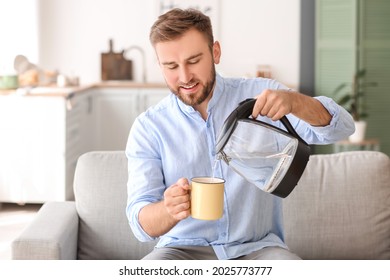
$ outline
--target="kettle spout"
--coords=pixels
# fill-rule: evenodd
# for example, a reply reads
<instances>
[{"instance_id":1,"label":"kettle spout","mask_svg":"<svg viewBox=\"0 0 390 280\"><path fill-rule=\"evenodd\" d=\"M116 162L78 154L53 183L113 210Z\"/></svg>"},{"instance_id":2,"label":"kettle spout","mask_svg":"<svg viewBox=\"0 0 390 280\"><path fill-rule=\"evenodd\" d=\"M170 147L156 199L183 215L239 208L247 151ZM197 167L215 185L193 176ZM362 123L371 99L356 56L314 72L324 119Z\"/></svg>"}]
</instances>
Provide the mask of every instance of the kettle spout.
<instances>
[{"instance_id":1,"label":"kettle spout","mask_svg":"<svg viewBox=\"0 0 390 280\"><path fill-rule=\"evenodd\" d=\"M221 152L217 154L216 158L218 159L216 160L220 160L223 159L228 165L231 160L231 158L226 155L222 150Z\"/></svg>"}]
</instances>

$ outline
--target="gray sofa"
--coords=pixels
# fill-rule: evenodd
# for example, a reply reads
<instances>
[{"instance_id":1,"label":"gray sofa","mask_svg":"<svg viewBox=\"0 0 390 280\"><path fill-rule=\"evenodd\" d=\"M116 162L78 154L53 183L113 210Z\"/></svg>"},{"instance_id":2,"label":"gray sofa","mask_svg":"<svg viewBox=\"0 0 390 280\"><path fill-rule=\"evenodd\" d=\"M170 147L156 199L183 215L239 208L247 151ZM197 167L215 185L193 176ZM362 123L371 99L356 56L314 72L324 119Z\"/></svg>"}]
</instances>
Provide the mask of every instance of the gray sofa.
<instances>
[{"instance_id":1,"label":"gray sofa","mask_svg":"<svg viewBox=\"0 0 390 280\"><path fill-rule=\"evenodd\" d=\"M371 151L357 151L325 155L312 155L305 171L297 187L284 201L284 210L286 242L290 249L305 259L390 259L390 158L383 153ZM36 219L12 242L12 257L16 259L139 259L153 248L154 243L141 243L135 239L129 227L125 214L127 170L127 161L123 151L113 152L92 152L82 155L78 160L74 183L75 201L45 203L38 213Z\"/></svg>"}]
</instances>

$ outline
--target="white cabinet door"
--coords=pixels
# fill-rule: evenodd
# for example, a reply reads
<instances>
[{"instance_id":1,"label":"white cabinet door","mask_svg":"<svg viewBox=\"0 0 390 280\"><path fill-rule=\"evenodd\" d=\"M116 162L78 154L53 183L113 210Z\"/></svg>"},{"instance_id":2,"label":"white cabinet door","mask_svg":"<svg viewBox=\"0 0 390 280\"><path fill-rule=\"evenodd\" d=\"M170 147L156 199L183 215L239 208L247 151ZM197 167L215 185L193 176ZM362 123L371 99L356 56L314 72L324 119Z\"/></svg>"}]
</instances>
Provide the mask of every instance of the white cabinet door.
<instances>
[{"instance_id":1,"label":"white cabinet door","mask_svg":"<svg viewBox=\"0 0 390 280\"><path fill-rule=\"evenodd\" d=\"M79 141L77 144L77 157L82 154L94 149L94 122L95 115L94 114L93 97L89 91L86 92L79 94L71 100L72 108L67 110L67 125L68 129L67 132L68 138L72 137L68 124L77 123L79 130L78 128L79 138L78 136ZM67 140L67 146L69 144Z\"/></svg>"},{"instance_id":2,"label":"white cabinet door","mask_svg":"<svg viewBox=\"0 0 390 280\"><path fill-rule=\"evenodd\" d=\"M170 91L167 89L143 89L141 90L140 91L140 101L139 99L140 104L139 106L140 112L138 113L141 113L146 110L150 107L155 105L162 100L162 99L170 94Z\"/></svg>"},{"instance_id":3,"label":"white cabinet door","mask_svg":"<svg viewBox=\"0 0 390 280\"><path fill-rule=\"evenodd\" d=\"M65 200L65 191L64 181L65 175L64 161L65 149L65 134L64 129L65 117L64 98L20 97L1 98L0 120L2 119L0 126L1 135L0 146L0 202L33 203L39 203L51 200Z\"/></svg>"},{"instance_id":4,"label":"white cabinet door","mask_svg":"<svg viewBox=\"0 0 390 280\"><path fill-rule=\"evenodd\" d=\"M23 174L28 174L31 170L31 176L24 182L23 187L26 202L32 202L59 201L65 200L65 125L66 111L64 98L58 97L49 98L43 97L32 97L27 101L30 101L30 113L26 117L26 124L30 127L33 132L25 137L29 140L28 157L24 159L31 165L25 167Z\"/></svg>"},{"instance_id":5,"label":"white cabinet door","mask_svg":"<svg viewBox=\"0 0 390 280\"><path fill-rule=\"evenodd\" d=\"M117 89L104 89L98 90L93 93L94 97L95 127L95 150L123 150L125 149L128 136L131 126L138 113L138 90L134 89L125 89L119 88Z\"/></svg>"},{"instance_id":6,"label":"white cabinet door","mask_svg":"<svg viewBox=\"0 0 390 280\"><path fill-rule=\"evenodd\" d=\"M78 157L85 152L90 151L93 118L91 108L91 97L89 93L76 95L68 100L61 96L55 97L51 96L45 97L23 97L19 96L1 97L0 105L0 202L29 203L42 203L48 201L74 200L73 187L74 173Z\"/></svg>"},{"instance_id":7,"label":"white cabinet door","mask_svg":"<svg viewBox=\"0 0 390 280\"><path fill-rule=\"evenodd\" d=\"M169 94L168 90L163 88L153 89L105 88L92 91L95 120L94 118L95 126L95 141L94 150L125 150L129 133L132 125L137 116L151 106L156 104L163 98Z\"/></svg>"}]
</instances>

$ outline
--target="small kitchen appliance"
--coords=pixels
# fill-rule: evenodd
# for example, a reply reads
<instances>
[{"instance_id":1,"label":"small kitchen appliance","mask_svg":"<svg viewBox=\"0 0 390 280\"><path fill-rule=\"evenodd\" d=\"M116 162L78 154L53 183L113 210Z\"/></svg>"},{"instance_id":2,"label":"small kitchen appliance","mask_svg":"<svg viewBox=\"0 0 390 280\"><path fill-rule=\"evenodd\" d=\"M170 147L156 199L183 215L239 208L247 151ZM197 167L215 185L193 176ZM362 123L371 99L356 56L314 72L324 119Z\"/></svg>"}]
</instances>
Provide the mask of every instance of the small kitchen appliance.
<instances>
[{"instance_id":1,"label":"small kitchen appliance","mask_svg":"<svg viewBox=\"0 0 390 280\"><path fill-rule=\"evenodd\" d=\"M228 116L223 125L217 140L216 148L218 159L222 159L227 164L236 172L265 192L284 198L288 196L295 187L304 171L310 156L310 147L296 132L285 115L280 120L287 131L262 121L250 118L256 99L247 99L239 104L239 106Z\"/></svg>"}]
</instances>

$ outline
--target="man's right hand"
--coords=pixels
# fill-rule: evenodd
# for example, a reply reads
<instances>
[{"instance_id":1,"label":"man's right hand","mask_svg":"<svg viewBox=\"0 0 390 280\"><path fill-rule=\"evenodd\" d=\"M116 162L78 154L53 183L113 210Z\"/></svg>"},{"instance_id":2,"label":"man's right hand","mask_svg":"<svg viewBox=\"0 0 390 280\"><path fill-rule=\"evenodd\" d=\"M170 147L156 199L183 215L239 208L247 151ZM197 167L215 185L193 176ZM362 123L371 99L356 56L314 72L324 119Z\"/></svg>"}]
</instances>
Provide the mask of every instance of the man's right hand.
<instances>
[{"instance_id":1,"label":"man's right hand","mask_svg":"<svg viewBox=\"0 0 390 280\"><path fill-rule=\"evenodd\" d=\"M181 178L174 184L169 187L164 193L164 205L169 215L171 215L175 220L179 221L189 217L191 213L190 194L191 186L186 178Z\"/></svg>"},{"instance_id":2,"label":"man's right hand","mask_svg":"<svg viewBox=\"0 0 390 280\"><path fill-rule=\"evenodd\" d=\"M149 204L142 208L139 213L139 222L146 233L153 237L158 237L166 233L170 230L180 221L190 216L190 190L191 188L187 179L181 177L177 182L166 189L164 193L164 199L158 202Z\"/></svg>"}]
</instances>

